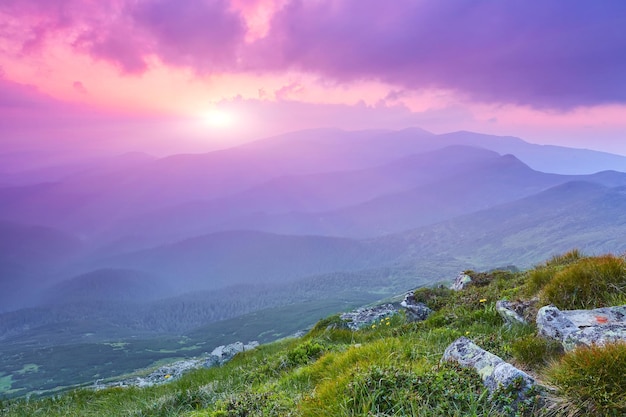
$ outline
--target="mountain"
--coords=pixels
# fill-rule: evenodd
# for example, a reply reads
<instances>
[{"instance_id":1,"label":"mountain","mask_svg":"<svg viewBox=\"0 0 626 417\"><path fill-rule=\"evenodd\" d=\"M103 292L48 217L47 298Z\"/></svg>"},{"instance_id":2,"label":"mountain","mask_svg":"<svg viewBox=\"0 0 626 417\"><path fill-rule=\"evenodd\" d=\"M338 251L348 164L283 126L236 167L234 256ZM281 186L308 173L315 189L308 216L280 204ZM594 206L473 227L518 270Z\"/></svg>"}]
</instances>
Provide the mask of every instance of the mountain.
<instances>
[{"instance_id":1,"label":"mountain","mask_svg":"<svg viewBox=\"0 0 626 417\"><path fill-rule=\"evenodd\" d=\"M626 187L608 187L584 181L572 181L528 197L433 225L378 239L378 245L405 246L408 250L403 254L404 262L416 263L431 267L433 263L444 264L449 272L471 268L481 270L503 265L531 266L548 256L576 248L590 254L609 252L620 254L626 252L626 243L623 238L626 232Z\"/></svg>"},{"instance_id":2,"label":"mountain","mask_svg":"<svg viewBox=\"0 0 626 417\"><path fill-rule=\"evenodd\" d=\"M26 305L33 301L40 286L53 275L56 270L80 255L82 248L82 243L79 239L64 232L51 228L0 221L0 285L2 289L0 293L0 311L5 311Z\"/></svg>"},{"instance_id":3,"label":"mountain","mask_svg":"<svg viewBox=\"0 0 626 417\"><path fill-rule=\"evenodd\" d=\"M465 132L443 135L437 135L418 129L409 129L401 131L365 131L349 132L332 129L318 129L287 134L205 154L180 154L154 160L140 158L134 163L121 164L113 169L101 170L89 170L68 176L53 176L38 185L21 186L11 185L0 188L0 218L15 222L46 225L91 238L109 230L121 219L136 217L142 214L196 202L228 199L269 181L277 181L269 187L292 187L278 178L343 171L354 171L391 163L406 157L455 145L471 146L494 150L499 153L512 153L530 166L552 172L564 172L566 163L570 163L569 170L584 173L596 168L626 170L625 157L584 150L533 145L516 138L488 136ZM312 203L300 197L301 207L295 210L303 210ZM275 207L284 203L283 199L272 203ZM317 205L316 210L329 209ZM261 198L267 194L259 189ZM398 191L392 187L387 193Z\"/></svg>"},{"instance_id":4,"label":"mountain","mask_svg":"<svg viewBox=\"0 0 626 417\"><path fill-rule=\"evenodd\" d=\"M51 305L59 305L78 302L87 303L98 301L131 302L140 303L165 298L171 295L171 288L156 277L140 271L125 269L104 268L86 273L61 282L48 289L42 304Z\"/></svg>"},{"instance_id":5,"label":"mountain","mask_svg":"<svg viewBox=\"0 0 626 417\"><path fill-rule=\"evenodd\" d=\"M363 203L332 211L312 213L293 212L285 214L273 214L259 213L227 222L221 227L243 227L248 229L290 234L317 234L348 237L374 237L403 231L435 223L511 201L537 193L553 186L575 180L582 180L607 185L626 185L626 173L604 172L598 174L573 176L543 173L533 170L511 154L486 160L472 169L442 177L438 180L400 192L383 195Z\"/></svg>"},{"instance_id":6,"label":"mountain","mask_svg":"<svg viewBox=\"0 0 626 417\"><path fill-rule=\"evenodd\" d=\"M307 276L337 271L353 271L386 265L393 259L394 253L385 249L373 246L366 241L318 236L290 236L251 231L229 231L209 234L175 243L104 259L97 262L103 267L129 268L144 271L159 276L177 286L176 290L180 292L196 289L214 289L231 285L245 283L256 284L294 281Z\"/></svg>"},{"instance_id":7,"label":"mountain","mask_svg":"<svg viewBox=\"0 0 626 417\"><path fill-rule=\"evenodd\" d=\"M612 170L626 172L626 156L597 151L550 145L541 145L528 143L518 138L488 135L465 131L462 131L438 135L437 140L439 144L462 144L487 148L502 154L513 154L534 169L543 172L575 175L576 174L591 174L601 171Z\"/></svg>"},{"instance_id":8,"label":"mountain","mask_svg":"<svg viewBox=\"0 0 626 417\"><path fill-rule=\"evenodd\" d=\"M198 201L142 214L119 222L107 234L112 237L126 234L130 236L149 236L167 238L183 237L217 230L247 228L258 229L245 218L252 215L261 217L277 213L308 212L317 212L335 209L362 203L385 194L402 191L455 176L462 172L478 168L499 158L495 152L477 148L454 146L440 150L404 157L389 163L367 169L292 176L282 176L246 190L231 197L210 201ZM305 228L310 234L323 234L323 228ZM290 229L270 229L264 230L288 233Z\"/></svg>"}]
</instances>

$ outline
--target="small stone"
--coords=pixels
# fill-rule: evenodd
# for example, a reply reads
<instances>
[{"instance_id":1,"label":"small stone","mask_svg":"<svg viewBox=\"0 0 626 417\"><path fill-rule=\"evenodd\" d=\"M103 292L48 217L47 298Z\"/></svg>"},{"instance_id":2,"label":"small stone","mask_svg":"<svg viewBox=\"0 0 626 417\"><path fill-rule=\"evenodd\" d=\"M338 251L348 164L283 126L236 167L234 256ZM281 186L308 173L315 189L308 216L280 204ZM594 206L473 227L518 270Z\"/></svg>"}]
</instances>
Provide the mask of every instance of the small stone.
<instances>
[{"instance_id":1,"label":"small stone","mask_svg":"<svg viewBox=\"0 0 626 417\"><path fill-rule=\"evenodd\" d=\"M463 289L469 284L472 282L472 278L468 275L462 272L455 278L455 280L450 288L451 289L457 291L459 291Z\"/></svg>"},{"instance_id":2,"label":"small stone","mask_svg":"<svg viewBox=\"0 0 626 417\"><path fill-rule=\"evenodd\" d=\"M509 301L504 300L500 300L496 302L496 310L500 315L503 319L507 325L520 324L526 324L526 320L519 314L515 311L513 303Z\"/></svg>"},{"instance_id":3,"label":"small stone","mask_svg":"<svg viewBox=\"0 0 626 417\"><path fill-rule=\"evenodd\" d=\"M409 292L401 303L400 305L405 308L406 312L406 317L408 322L413 322L422 321L426 319L429 315L433 313L431 309L424 304L420 302L416 302L414 296L413 292Z\"/></svg>"}]
</instances>

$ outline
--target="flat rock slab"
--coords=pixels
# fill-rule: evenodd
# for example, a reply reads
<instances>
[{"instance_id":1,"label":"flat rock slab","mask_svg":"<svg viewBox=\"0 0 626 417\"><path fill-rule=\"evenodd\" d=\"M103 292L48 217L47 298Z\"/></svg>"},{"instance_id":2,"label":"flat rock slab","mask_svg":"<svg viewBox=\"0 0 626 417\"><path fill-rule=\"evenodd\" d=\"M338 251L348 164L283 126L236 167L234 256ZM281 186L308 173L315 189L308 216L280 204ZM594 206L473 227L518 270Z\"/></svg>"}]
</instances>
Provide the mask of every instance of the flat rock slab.
<instances>
[{"instance_id":1,"label":"flat rock slab","mask_svg":"<svg viewBox=\"0 0 626 417\"><path fill-rule=\"evenodd\" d=\"M619 325L604 325L600 326L585 327L576 332L570 334L562 343L565 351L570 351L580 346L590 346L595 345L602 346L608 343L622 342L626 342L626 327Z\"/></svg>"},{"instance_id":2,"label":"flat rock slab","mask_svg":"<svg viewBox=\"0 0 626 417\"><path fill-rule=\"evenodd\" d=\"M566 317L579 328L594 326L599 326L620 325L626 327L626 305L623 306L607 307L588 310L566 310L562 311L563 315Z\"/></svg>"},{"instance_id":3,"label":"flat rock slab","mask_svg":"<svg viewBox=\"0 0 626 417\"><path fill-rule=\"evenodd\" d=\"M481 348L466 337L461 337L448 346L444 353L442 360L445 361L455 362L466 368L473 368L478 372L488 390L492 393L500 387L507 387L521 378L522 383L520 393L520 398L535 385L534 379L524 372L516 368L499 357Z\"/></svg>"},{"instance_id":4,"label":"flat rock slab","mask_svg":"<svg viewBox=\"0 0 626 417\"><path fill-rule=\"evenodd\" d=\"M545 306L540 309L537 316L537 325L540 335L557 340L561 343L566 351L570 351L580 346L602 345L613 342L626 341L626 306L607 307L589 310L568 310L562 311L554 306Z\"/></svg>"}]
</instances>

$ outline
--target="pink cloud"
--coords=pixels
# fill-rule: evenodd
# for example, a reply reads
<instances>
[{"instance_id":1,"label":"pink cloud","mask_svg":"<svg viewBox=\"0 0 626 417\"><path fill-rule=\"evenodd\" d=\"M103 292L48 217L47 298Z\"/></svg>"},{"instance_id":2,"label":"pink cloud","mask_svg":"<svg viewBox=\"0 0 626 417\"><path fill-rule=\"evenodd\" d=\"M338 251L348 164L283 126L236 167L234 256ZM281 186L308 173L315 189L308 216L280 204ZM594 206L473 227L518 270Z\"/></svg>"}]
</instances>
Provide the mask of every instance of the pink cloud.
<instances>
[{"instance_id":1,"label":"pink cloud","mask_svg":"<svg viewBox=\"0 0 626 417\"><path fill-rule=\"evenodd\" d=\"M125 74L142 74L150 70L155 58L169 67L190 69L197 74L284 74L295 72L316 76L326 81L349 84L357 80L372 80L388 84L395 90L421 91L427 89L447 90L474 102L511 104L561 110L614 103L626 103L626 26L623 21L626 3L620 0L598 2L545 0L540 2L479 0L460 0L452 2L403 0L384 2L376 0L184 0L119 0L104 2L85 0L4 0L0 5L0 13L19 21L21 29L0 30L0 36L21 44L23 51L34 54L52 40L74 46L77 52L115 65ZM250 31L255 33L252 41L248 36Z\"/></svg>"},{"instance_id":2,"label":"pink cloud","mask_svg":"<svg viewBox=\"0 0 626 417\"><path fill-rule=\"evenodd\" d=\"M626 13L626 3L616 0L599 3L546 1L540 2L515 1L467 0L451 2L418 2L411 0L400 0L382 3L375 0L314 1L293 0L272 18L270 34L259 42L255 64L278 72L288 68L317 73L337 80L374 79L411 89L438 88L451 89L479 101L524 104L540 107L568 108L577 106L626 101L626 53L626 28L621 17Z\"/></svg>"}]
</instances>

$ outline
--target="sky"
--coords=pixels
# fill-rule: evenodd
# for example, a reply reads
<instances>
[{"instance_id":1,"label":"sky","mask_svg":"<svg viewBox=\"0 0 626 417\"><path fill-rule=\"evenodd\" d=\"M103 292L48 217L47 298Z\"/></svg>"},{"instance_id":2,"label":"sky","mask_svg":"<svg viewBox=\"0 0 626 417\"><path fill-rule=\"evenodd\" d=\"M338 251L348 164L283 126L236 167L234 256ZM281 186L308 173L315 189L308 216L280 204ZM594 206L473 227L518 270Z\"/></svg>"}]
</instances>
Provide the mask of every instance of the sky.
<instances>
[{"instance_id":1,"label":"sky","mask_svg":"<svg viewBox=\"0 0 626 417\"><path fill-rule=\"evenodd\" d=\"M63 149L99 152L146 151L155 154L204 151L293 130L323 127L350 129L401 129L414 126L439 133L461 130L520 137L532 143L564 145L626 154L626 1L541 0L393 0L0 0L0 152L35 149Z\"/></svg>"}]
</instances>

